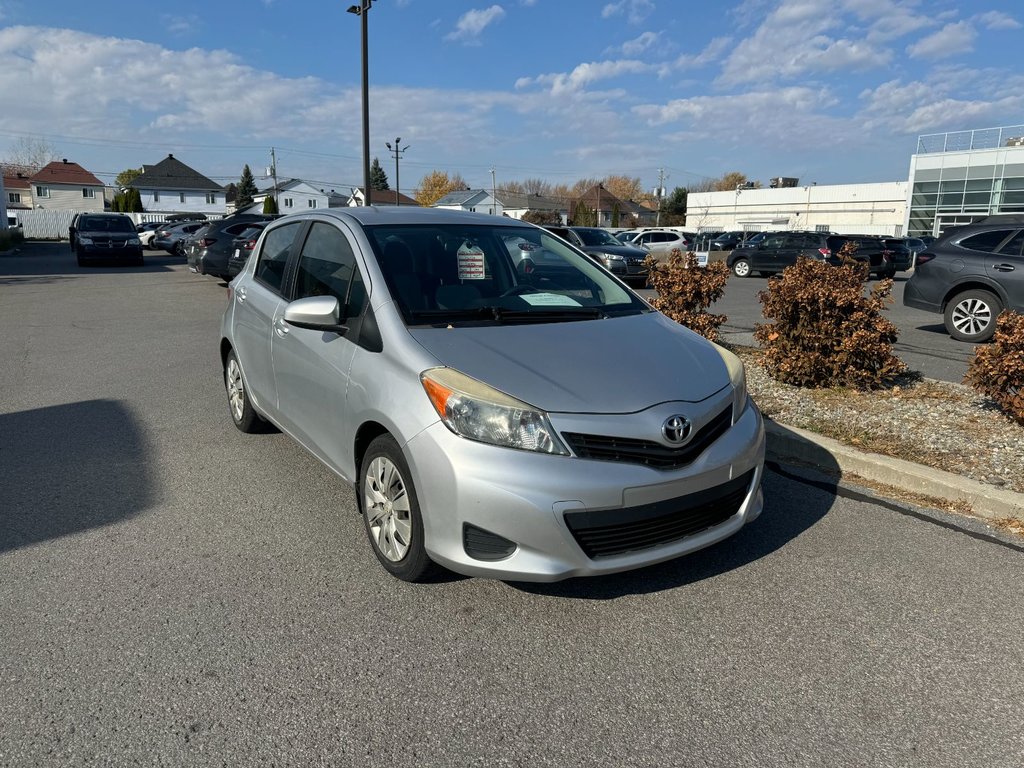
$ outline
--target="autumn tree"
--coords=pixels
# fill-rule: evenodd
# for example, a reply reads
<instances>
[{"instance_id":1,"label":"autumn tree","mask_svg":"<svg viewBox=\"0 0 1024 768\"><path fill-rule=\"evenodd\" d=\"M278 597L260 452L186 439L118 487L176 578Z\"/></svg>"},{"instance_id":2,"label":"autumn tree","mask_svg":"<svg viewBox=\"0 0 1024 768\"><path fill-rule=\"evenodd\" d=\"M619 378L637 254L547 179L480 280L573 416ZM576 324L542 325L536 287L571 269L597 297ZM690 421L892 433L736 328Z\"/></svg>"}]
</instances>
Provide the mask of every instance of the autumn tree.
<instances>
[{"instance_id":1,"label":"autumn tree","mask_svg":"<svg viewBox=\"0 0 1024 768\"><path fill-rule=\"evenodd\" d=\"M377 157L374 157L370 169L370 180L371 190L390 190L388 178Z\"/></svg>"},{"instance_id":2,"label":"autumn tree","mask_svg":"<svg viewBox=\"0 0 1024 768\"><path fill-rule=\"evenodd\" d=\"M123 189L128 187L132 181L142 174L142 169L130 168L122 171L115 176L115 185L119 188Z\"/></svg>"},{"instance_id":3,"label":"autumn tree","mask_svg":"<svg viewBox=\"0 0 1024 768\"><path fill-rule=\"evenodd\" d=\"M602 182L605 189L610 192L621 200L631 200L636 201L640 200L644 193L639 177L630 177L618 175L609 175Z\"/></svg>"},{"instance_id":4,"label":"autumn tree","mask_svg":"<svg viewBox=\"0 0 1024 768\"><path fill-rule=\"evenodd\" d=\"M254 177L248 164L245 164L241 175L236 194L235 205L236 210L241 210L252 205L254 201L254 197L258 192Z\"/></svg>"},{"instance_id":5,"label":"autumn tree","mask_svg":"<svg viewBox=\"0 0 1024 768\"><path fill-rule=\"evenodd\" d=\"M422 177L415 192L414 196L421 207L432 207L436 202L447 194L454 191L469 188L462 176L457 173L450 175L444 171L433 170Z\"/></svg>"},{"instance_id":6,"label":"autumn tree","mask_svg":"<svg viewBox=\"0 0 1024 768\"><path fill-rule=\"evenodd\" d=\"M554 225L559 225L562 223L560 214L556 211L551 210L545 211L531 209L522 215L521 220L530 223L541 225L547 224Z\"/></svg>"}]
</instances>

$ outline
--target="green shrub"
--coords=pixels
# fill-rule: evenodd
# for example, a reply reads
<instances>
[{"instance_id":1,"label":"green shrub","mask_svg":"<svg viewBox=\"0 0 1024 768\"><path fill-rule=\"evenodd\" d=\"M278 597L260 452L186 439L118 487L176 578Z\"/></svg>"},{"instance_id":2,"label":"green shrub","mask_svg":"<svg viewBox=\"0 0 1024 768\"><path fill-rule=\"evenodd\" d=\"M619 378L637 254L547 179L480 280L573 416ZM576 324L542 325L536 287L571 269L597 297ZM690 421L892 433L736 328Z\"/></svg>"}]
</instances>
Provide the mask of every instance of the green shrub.
<instances>
[{"instance_id":1,"label":"green shrub","mask_svg":"<svg viewBox=\"0 0 1024 768\"><path fill-rule=\"evenodd\" d=\"M1005 311L998 316L995 334L991 344L976 347L964 381L997 403L1003 411L1020 424L1024 425L1024 315L1010 311Z\"/></svg>"},{"instance_id":2,"label":"green shrub","mask_svg":"<svg viewBox=\"0 0 1024 768\"><path fill-rule=\"evenodd\" d=\"M864 286L869 266L852 258L854 250L849 244L839 253L843 263L838 266L803 257L770 282L768 288L760 293L764 317L775 322L756 325L755 338L763 348L765 369L777 380L801 387L825 387L844 386L865 390L885 386L906 370L906 365L891 352L897 337L897 328L881 314L888 303L893 280L880 281L866 296Z\"/></svg>"},{"instance_id":3,"label":"green shrub","mask_svg":"<svg viewBox=\"0 0 1024 768\"><path fill-rule=\"evenodd\" d=\"M649 271L648 284L657 291L657 297L650 301L654 307L669 317L712 341L718 340L718 329L728 318L724 315L708 314L707 309L723 295L730 271L724 262L709 263L706 267L698 267L695 253L691 252L684 255L679 249L674 249L666 262L659 262L649 255L645 263Z\"/></svg>"}]
</instances>

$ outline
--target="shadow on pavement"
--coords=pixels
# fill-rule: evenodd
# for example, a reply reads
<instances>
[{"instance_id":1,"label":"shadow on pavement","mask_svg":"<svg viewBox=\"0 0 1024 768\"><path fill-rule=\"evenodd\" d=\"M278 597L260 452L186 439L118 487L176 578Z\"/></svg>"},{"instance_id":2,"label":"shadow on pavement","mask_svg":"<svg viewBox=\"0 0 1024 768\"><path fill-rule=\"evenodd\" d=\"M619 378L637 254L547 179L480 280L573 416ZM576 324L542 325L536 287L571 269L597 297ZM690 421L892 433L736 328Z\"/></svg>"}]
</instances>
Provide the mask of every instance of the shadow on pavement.
<instances>
[{"instance_id":1,"label":"shadow on pavement","mask_svg":"<svg viewBox=\"0 0 1024 768\"><path fill-rule=\"evenodd\" d=\"M25 546L111 524L138 515L153 502L155 484L150 466L151 454L135 417L116 401L94 400L0 415L0 553Z\"/></svg>"},{"instance_id":2,"label":"shadow on pavement","mask_svg":"<svg viewBox=\"0 0 1024 768\"><path fill-rule=\"evenodd\" d=\"M824 455L816 468L829 491L824 491L821 478L813 487L806 485L787 472L781 474L767 466L762 483L765 505L761 516L734 535L704 550L664 563L639 570L599 577L574 579L548 584L509 582L510 586L540 596L601 600L618 598L626 595L651 593L675 588L717 576L741 567L769 555L813 526L826 515L834 503L838 467L831 455Z\"/></svg>"},{"instance_id":3,"label":"shadow on pavement","mask_svg":"<svg viewBox=\"0 0 1024 768\"><path fill-rule=\"evenodd\" d=\"M21 244L16 252L5 254L0 260L0 285L39 284L74 279L79 276L94 274L163 272L170 271L170 267L183 264L184 257L170 255L163 251L144 250L144 266L129 265L122 262L97 260L81 267L77 265L75 255L66 242L44 242L36 241Z\"/></svg>"}]
</instances>

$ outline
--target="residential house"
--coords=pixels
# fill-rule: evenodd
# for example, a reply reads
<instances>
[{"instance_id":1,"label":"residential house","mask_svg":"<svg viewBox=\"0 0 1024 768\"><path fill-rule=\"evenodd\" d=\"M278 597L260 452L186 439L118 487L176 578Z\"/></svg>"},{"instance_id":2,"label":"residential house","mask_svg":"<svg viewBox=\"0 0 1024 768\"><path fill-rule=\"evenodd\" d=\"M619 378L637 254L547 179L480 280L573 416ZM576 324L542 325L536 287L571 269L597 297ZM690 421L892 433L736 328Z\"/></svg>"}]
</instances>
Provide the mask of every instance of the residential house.
<instances>
[{"instance_id":1,"label":"residential house","mask_svg":"<svg viewBox=\"0 0 1024 768\"><path fill-rule=\"evenodd\" d=\"M32 203L31 184L29 176L21 172L16 172L2 177L2 185L3 191L0 195L0 203L7 209L4 215L0 220L0 224L5 222L11 225L15 223L14 219L15 211L32 209Z\"/></svg>"},{"instance_id":2,"label":"residential house","mask_svg":"<svg viewBox=\"0 0 1024 768\"><path fill-rule=\"evenodd\" d=\"M502 207L504 215L516 219L520 219L529 211L554 214L558 216L560 223L565 224L568 217L569 208L565 200L541 195L537 193L532 194L524 193L503 192L499 191L497 195Z\"/></svg>"},{"instance_id":3,"label":"residential house","mask_svg":"<svg viewBox=\"0 0 1024 768\"><path fill-rule=\"evenodd\" d=\"M448 193L434 203L433 207L455 210L462 210L496 215L500 216L504 214L504 209L500 201L496 200L486 189L467 189Z\"/></svg>"},{"instance_id":4,"label":"residential house","mask_svg":"<svg viewBox=\"0 0 1024 768\"><path fill-rule=\"evenodd\" d=\"M599 183L589 189L573 202L570 218L575 219L577 210L581 203L596 214L596 226L605 227L620 226L618 227L655 226L658 213L631 200L623 201Z\"/></svg>"},{"instance_id":5,"label":"residential house","mask_svg":"<svg viewBox=\"0 0 1024 768\"><path fill-rule=\"evenodd\" d=\"M394 190L381 190L373 189L371 196L371 204L375 206L419 206L419 203L414 199ZM352 207L363 205L363 192L362 188L353 188L347 205Z\"/></svg>"},{"instance_id":6,"label":"residential house","mask_svg":"<svg viewBox=\"0 0 1024 768\"><path fill-rule=\"evenodd\" d=\"M215 214L224 214L226 209L226 189L169 154L166 158L154 165L143 165L143 172L128 185L139 191L144 210L148 212L163 212L170 213L181 212Z\"/></svg>"},{"instance_id":7,"label":"residential house","mask_svg":"<svg viewBox=\"0 0 1024 768\"><path fill-rule=\"evenodd\" d=\"M334 190L325 190L300 179L280 180L277 185L265 188L253 196L253 204L243 209L237 209L236 212L255 213L262 213L265 201L269 197L276 197L280 214L298 213L298 212L335 207L345 207L349 205L349 197Z\"/></svg>"},{"instance_id":8,"label":"residential house","mask_svg":"<svg viewBox=\"0 0 1024 768\"><path fill-rule=\"evenodd\" d=\"M76 163L63 159L48 164L30 177L32 204L33 209L68 210L79 212L102 212L104 208L104 184L94 175Z\"/></svg>"}]
</instances>

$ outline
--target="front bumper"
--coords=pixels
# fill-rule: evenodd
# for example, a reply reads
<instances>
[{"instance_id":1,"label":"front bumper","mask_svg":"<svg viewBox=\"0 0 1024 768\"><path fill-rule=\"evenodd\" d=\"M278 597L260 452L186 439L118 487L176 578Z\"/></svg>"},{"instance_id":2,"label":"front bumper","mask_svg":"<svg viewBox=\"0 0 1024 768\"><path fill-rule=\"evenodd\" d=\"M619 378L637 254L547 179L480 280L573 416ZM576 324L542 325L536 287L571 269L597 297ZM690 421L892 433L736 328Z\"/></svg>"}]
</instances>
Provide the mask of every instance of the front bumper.
<instances>
[{"instance_id":1,"label":"front bumper","mask_svg":"<svg viewBox=\"0 0 1024 768\"><path fill-rule=\"evenodd\" d=\"M765 441L762 417L750 401L739 419L688 466L666 472L638 464L593 460L504 449L457 437L439 421L410 440L405 450L422 511L428 553L435 561L458 573L504 579L542 582L625 571L676 558L727 538L760 514L763 504L760 486L763 469ZM509 540L515 550L501 559L481 559L466 552L466 527ZM650 526L677 526L681 536L649 545ZM710 528L677 521L678 515L693 517L695 509L712 521ZM633 535L636 525L644 529L635 548L617 541L617 537ZM611 555L594 546L594 536L614 543ZM727 511L720 510L724 503L733 504Z\"/></svg>"},{"instance_id":2,"label":"front bumper","mask_svg":"<svg viewBox=\"0 0 1024 768\"><path fill-rule=\"evenodd\" d=\"M79 252L83 259L90 260L133 261L137 261L143 257L143 252L141 246L112 246L89 244L91 245L79 244Z\"/></svg>"}]
</instances>

